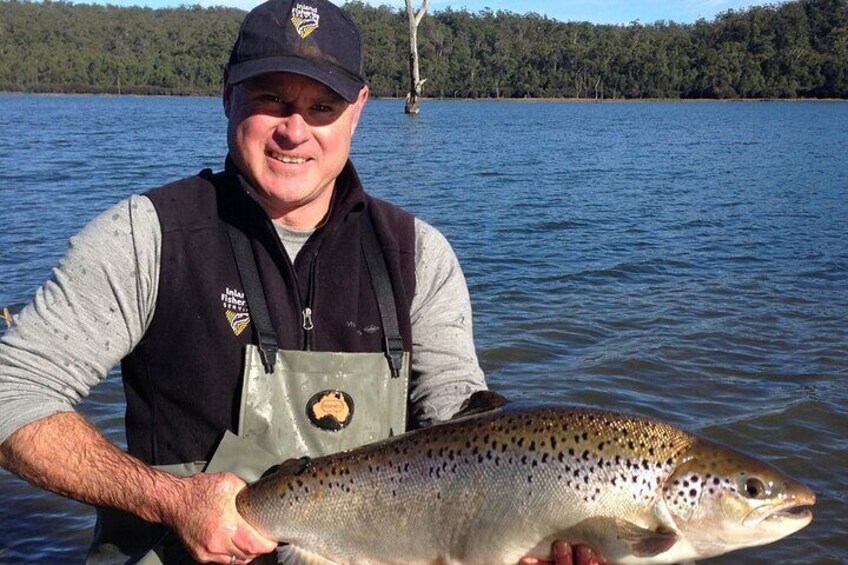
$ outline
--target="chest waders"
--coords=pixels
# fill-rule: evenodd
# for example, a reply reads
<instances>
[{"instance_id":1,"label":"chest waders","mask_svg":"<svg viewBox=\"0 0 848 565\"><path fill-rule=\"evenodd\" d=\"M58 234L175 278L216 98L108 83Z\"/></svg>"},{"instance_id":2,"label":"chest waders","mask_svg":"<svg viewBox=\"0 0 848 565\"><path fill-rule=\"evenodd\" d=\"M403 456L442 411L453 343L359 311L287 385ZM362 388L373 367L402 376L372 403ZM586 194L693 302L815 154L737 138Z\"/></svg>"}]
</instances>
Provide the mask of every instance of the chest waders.
<instances>
[{"instance_id":1,"label":"chest waders","mask_svg":"<svg viewBox=\"0 0 848 565\"><path fill-rule=\"evenodd\" d=\"M366 208L362 215L362 247L373 290L377 299L384 337L384 351L379 353L320 352L308 350L280 350L249 241L243 233L228 225L230 237L258 343L246 346L237 432L226 431L209 461L188 462L155 467L179 476L186 476L200 472L233 472L248 483L258 479L265 470L290 458L322 456L396 435L406 430L409 371L409 353L403 351L393 292L381 248ZM130 514L107 508L98 508L94 539L86 561L90 565L135 563L149 565L193 562L176 537L163 526L145 522ZM304 332L312 329L304 323Z\"/></svg>"}]
</instances>

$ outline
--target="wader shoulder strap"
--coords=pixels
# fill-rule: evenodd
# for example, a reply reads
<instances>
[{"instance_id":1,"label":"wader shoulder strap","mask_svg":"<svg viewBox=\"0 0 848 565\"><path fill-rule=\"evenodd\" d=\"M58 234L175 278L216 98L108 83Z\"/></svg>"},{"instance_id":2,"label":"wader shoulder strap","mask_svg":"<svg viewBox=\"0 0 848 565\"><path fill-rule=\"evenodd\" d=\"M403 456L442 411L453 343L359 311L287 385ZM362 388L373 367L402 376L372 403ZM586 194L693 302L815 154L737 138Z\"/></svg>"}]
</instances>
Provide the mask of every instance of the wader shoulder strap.
<instances>
[{"instance_id":1,"label":"wader shoulder strap","mask_svg":"<svg viewBox=\"0 0 848 565\"><path fill-rule=\"evenodd\" d=\"M386 265L384 256L372 222L369 209L367 207L362 214L361 233L361 243L368 270L372 288L376 297L384 335L384 347L392 373L393 378L399 378L402 364L403 350L403 344L399 329L398 319L393 290Z\"/></svg>"},{"instance_id":2,"label":"wader shoulder strap","mask_svg":"<svg viewBox=\"0 0 848 565\"><path fill-rule=\"evenodd\" d=\"M277 351L278 340L271 319L255 259L250 243L246 235L231 224L227 224L229 236L240 277L244 287L245 296L250 316L256 332L259 343L259 351L266 373L273 373Z\"/></svg>"}]
</instances>

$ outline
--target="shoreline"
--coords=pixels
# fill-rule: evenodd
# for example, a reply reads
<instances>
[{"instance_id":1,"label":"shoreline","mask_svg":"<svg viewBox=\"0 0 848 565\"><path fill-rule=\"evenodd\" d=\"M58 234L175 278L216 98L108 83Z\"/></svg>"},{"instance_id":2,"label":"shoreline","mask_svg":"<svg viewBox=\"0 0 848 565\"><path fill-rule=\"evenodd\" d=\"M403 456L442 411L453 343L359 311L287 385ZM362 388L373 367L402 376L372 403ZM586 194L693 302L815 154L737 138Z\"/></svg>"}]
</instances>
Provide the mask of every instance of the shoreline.
<instances>
[{"instance_id":1,"label":"shoreline","mask_svg":"<svg viewBox=\"0 0 848 565\"><path fill-rule=\"evenodd\" d=\"M579 103L641 103L664 102L712 102L716 103L731 102L848 102L848 98L808 98L804 97L786 98L634 98L614 98L534 97L471 98L467 97L422 97L420 102L521 102L531 103L540 102ZM23 91L0 90L0 96L28 95L43 96L92 96L115 97L167 97L200 98L218 98L221 94L168 94L154 93L148 94L138 93L90 92ZM372 95L370 100L404 102L406 98L396 97L381 97Z\"/></svg>"},{"instance_id":2,"label":"shoreline","mask_svg":"<svg viewBox=\"0 0 848 565\"><path fill-rule=\"evenodd\" d=\"M522 97L518 98L507 98L421 98L420 102L525 102L529 103L538 102L585 103L633 103L643 102L647 103L656 102L714 102L718 103L727 102L803 102L807 101L820 102L848 102L848 99L840 98L805 98L801 97L793 98L698 98L606 98L602 99L588 98L547 97L529 98ZM371 97L377 100L393 100L404 101L400 98L385 98Z\"/></svg>"}]
</instances>

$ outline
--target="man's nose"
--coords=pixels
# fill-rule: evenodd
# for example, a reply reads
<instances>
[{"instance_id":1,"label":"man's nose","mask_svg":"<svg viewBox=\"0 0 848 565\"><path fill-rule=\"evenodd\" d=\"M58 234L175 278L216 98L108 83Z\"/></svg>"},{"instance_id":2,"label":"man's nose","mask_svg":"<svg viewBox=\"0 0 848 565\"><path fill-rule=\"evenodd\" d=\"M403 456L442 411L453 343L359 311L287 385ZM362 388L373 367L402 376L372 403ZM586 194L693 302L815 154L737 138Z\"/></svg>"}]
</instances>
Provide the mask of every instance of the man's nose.
<instances>
[{"instance_id":1,"label":"man's nose","mask_svg":"<svg viewBox=\"0 0 848 565\"><path fill-rule=\"evenodd\" d=\"M277 127L277 133L284 137L292 143L299 143L303 141L308 137L309 127L302 114L298 112L291 112L281 119Z\"/></svg>"}]
</instances>

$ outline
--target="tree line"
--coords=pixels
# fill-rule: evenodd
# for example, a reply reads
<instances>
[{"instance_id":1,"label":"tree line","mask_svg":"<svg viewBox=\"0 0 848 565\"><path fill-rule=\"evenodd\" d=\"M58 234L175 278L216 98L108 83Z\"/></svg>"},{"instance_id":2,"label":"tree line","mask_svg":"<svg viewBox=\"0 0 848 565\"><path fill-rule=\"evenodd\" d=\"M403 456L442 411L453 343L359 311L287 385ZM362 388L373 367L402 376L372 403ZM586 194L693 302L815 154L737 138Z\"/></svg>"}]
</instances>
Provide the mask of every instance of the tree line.
<instances>
[{"instance_id":1,"label":"tree line","mask_svg":"<svg viewBox=\"0 0 848 565\"><path fill-rule=\"evenodd\" d=\"M425 96L450 98L548 97L555 98L848 98L848 0L797 0L723 13L711 21L700 20L691 25L666 22L597 25L584 22L561 22L538 14L485 10L477 12L448 9L428 15L419 25L418 42ZM230 8L189 6L167 9L3 0L0 4L0 91L174 94L218 94L221 87L221 70L245 12ZM366 73L374 95L404 97L409 85L409 45L407 15L401 8L375 7L356 1L343 6L363 32Z\"/></svg>"}]
</instances>

